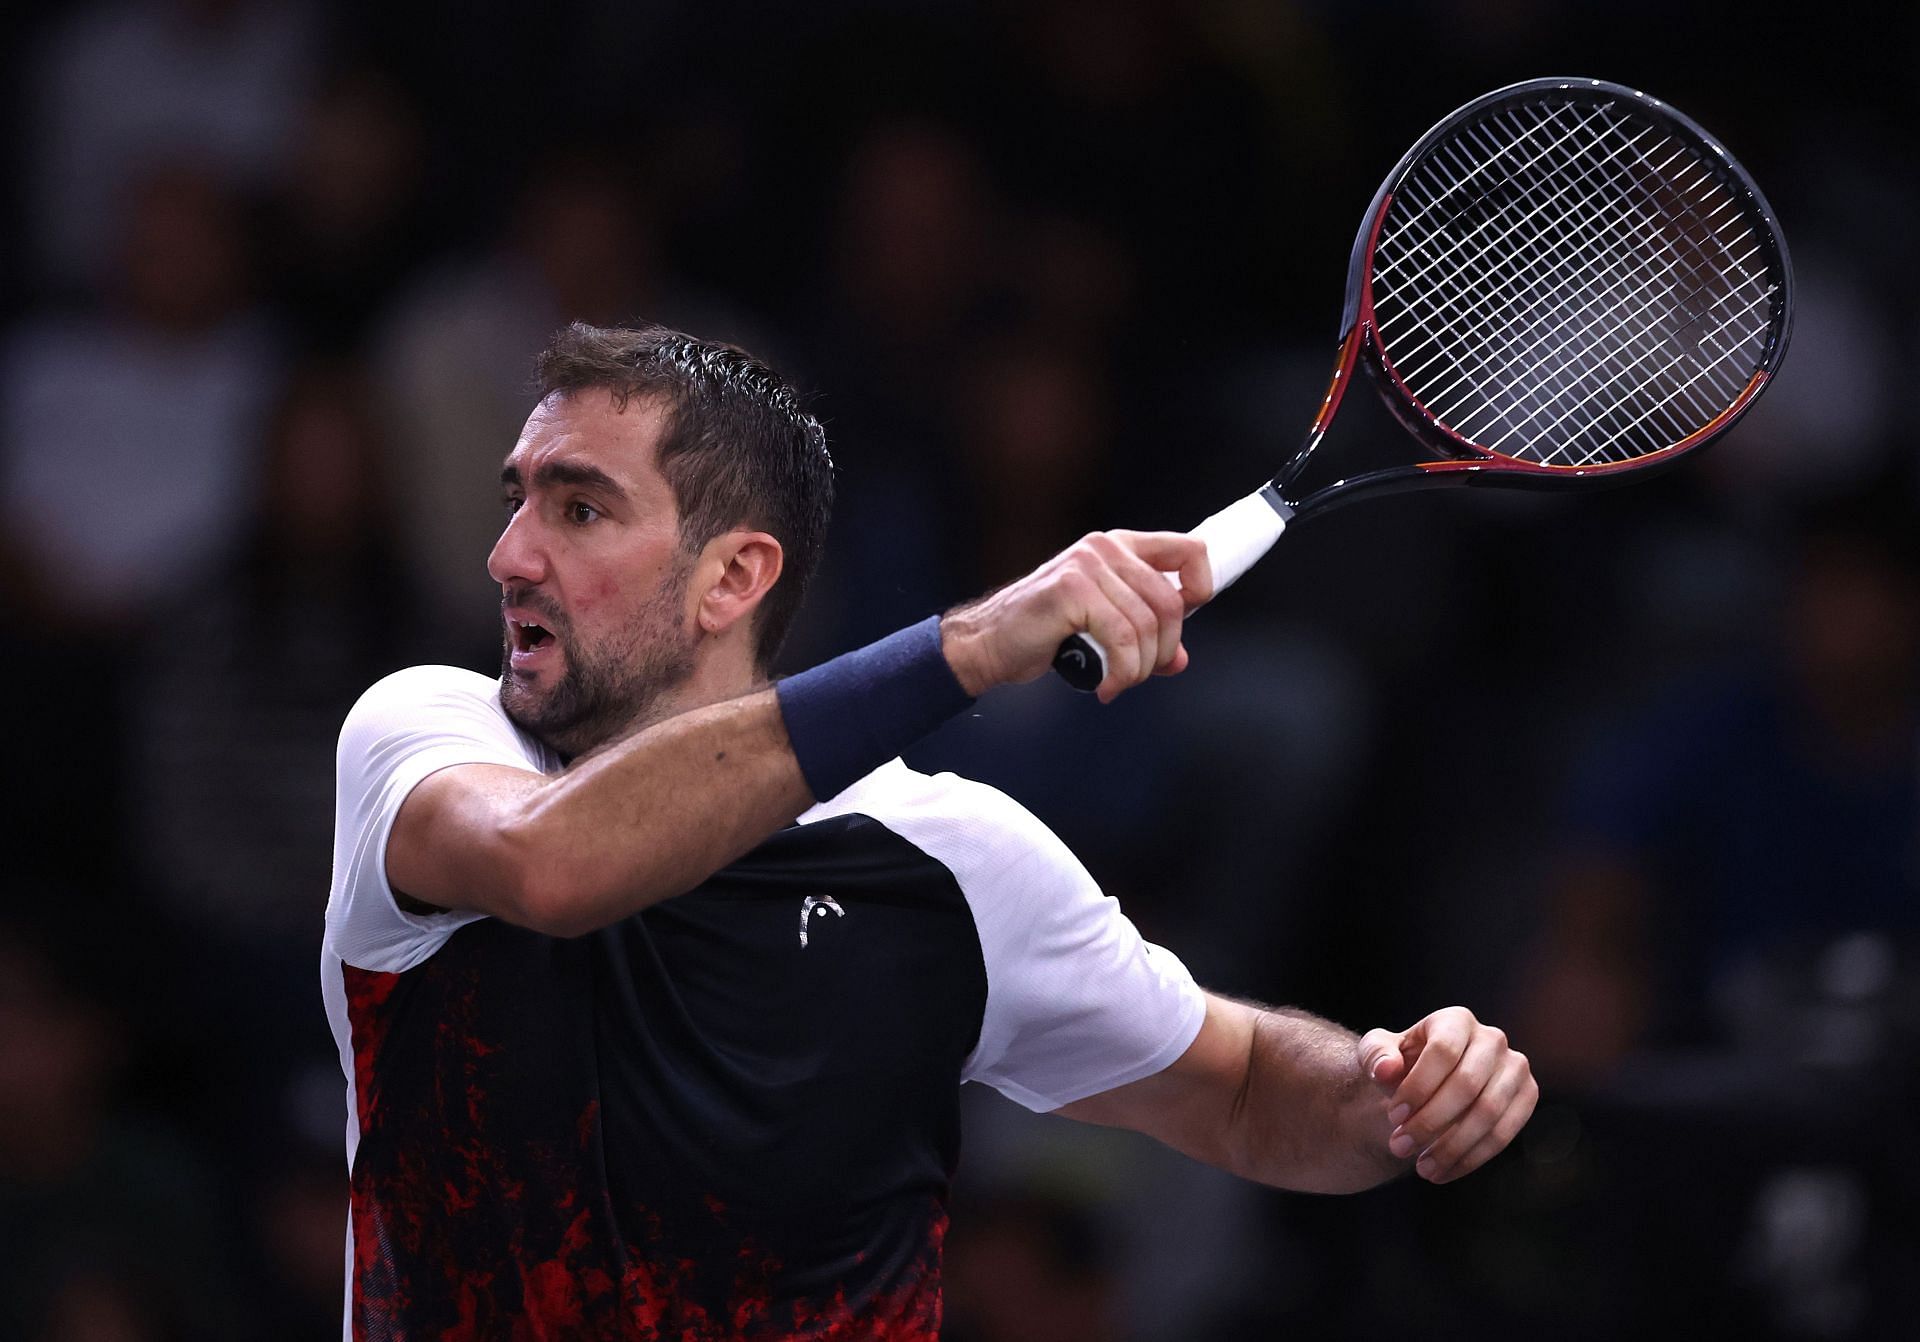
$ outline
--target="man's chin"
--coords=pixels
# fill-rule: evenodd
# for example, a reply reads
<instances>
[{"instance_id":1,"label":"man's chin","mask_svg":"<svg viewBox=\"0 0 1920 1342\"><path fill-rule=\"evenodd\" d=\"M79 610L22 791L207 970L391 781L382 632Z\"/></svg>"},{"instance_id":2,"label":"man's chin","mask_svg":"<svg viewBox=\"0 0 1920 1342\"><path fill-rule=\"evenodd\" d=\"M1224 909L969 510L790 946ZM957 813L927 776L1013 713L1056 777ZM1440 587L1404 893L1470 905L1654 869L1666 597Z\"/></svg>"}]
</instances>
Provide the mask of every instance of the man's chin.
<instances>
[{"instance_id":1,"label":"man's chin","mask_svg":"<svg viewBox=\"0 0 1920 1342\"><path fill-rule=\"evenodd\" d=\"M500 696L502 705L511 719L524 730L535 731L547 714L560 682L560 675L552 668L517 666L509 659L503 665L500 680Z\"/></svg>"},{"instance_id":2,"label":"man's chin","mask_svg":"<svg viewBox=\"0 0 1920 1342\"><path fill-rule=\"evenodd\" d=\"M510 671L502 674L500 704L507 718L518 730L551 747L559 748L551 738L552 720L551 695L537 692L524 678Z\"/></svg>"}]
</instances>

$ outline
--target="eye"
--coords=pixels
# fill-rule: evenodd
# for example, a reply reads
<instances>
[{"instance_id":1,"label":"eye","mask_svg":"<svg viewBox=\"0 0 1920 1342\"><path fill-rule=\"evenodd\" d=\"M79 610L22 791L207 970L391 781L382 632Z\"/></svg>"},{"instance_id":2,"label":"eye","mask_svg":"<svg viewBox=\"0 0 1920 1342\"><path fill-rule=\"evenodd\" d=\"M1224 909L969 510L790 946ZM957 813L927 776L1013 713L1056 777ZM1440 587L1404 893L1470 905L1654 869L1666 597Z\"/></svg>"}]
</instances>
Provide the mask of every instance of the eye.
<instances>
[{"instance_id":1,"label":"eye","mask_svg":"<svg viewBox=\"0 0 1920 1342\"><path fill-rule=\"evenodd\" d=\"M597 519L600 515L598 511L590 505L584 502L577 501L568 505L566 512L568 520L574 524L584 526Z\"/></svg>"},{"instance_id":2,"label":"eye","mask_svg":"<svg viewBox=\"0 0 1920 1342\"><path fill-rule=\"evenodd\" d=\"M510 495L503 498L502 505L506 514L510 517L518 511L524 502L522 498Z\"/></svg>"}]
</instances>

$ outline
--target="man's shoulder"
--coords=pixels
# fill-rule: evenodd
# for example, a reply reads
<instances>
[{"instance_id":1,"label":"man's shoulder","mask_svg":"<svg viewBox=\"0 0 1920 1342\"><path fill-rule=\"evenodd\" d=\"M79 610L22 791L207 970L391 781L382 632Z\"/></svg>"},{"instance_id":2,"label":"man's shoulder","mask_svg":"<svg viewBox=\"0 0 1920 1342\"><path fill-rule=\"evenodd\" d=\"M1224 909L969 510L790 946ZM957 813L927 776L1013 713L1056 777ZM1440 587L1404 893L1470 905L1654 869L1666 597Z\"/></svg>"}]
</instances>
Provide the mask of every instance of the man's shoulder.
<instances>
[{"instance_id":1,"label":"man's shoulder","mask_svg":"<svg viewBox=\"0 0 1920 1342\"><path fill-rule=\"evenodd\" d=\"M381 754L387 747L407 741L422 745L436 741L470 740L483 742L544 771L555 766L544 750L512 722L501 703L498 680L465 669L441 665L419 665L391 673L367 688L347 715L340 733L341 756Z\"/></svg>"},{"instance_id":2,"label":"man's shoulder","mask_svg":"<svg viewBox=\"0 0 1920 1342\"><path fill-rule=\"evenodd\" d=\"M375 721L450 709L498 715L505 719L500 703L498 681L467 669L442 665L417 665L390 673L364 691L346 717L349 730L357 722Z\"/></svg>"}]
</instances>

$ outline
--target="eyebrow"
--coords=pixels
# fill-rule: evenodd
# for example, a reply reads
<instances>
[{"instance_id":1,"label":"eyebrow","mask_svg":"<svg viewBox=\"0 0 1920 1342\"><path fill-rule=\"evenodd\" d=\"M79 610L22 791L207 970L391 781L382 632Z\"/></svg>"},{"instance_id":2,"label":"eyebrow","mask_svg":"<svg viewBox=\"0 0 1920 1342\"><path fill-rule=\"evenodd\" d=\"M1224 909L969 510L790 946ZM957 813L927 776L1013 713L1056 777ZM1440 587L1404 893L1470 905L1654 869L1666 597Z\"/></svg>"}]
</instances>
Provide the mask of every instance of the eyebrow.
<instances>
[{"instance_id":1,"label":"eyebrow","mask_svg":"<svg viewBox=\"0 0 1920 1342\"><path fill-rule=\"evenodd\" d=\"M611 477L597 467L580 463L561 461L547 461L534 472L533 482L536 487L569 486L595 488L621 500L627 499L626 491ZM508 487L521 487L522 479L519 468L509 463L501 470L500 479L502 485Z\"/></svg>"}]
</instances>

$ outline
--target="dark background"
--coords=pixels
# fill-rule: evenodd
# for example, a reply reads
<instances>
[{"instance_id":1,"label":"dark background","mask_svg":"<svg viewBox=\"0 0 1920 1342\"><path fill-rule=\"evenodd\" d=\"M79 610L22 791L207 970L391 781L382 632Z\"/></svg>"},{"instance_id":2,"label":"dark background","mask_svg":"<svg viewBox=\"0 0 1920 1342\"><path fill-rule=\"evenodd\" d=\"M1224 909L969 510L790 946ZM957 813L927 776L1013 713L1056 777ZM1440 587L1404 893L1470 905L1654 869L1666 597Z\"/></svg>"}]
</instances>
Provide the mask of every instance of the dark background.
<instances>
[{"instance_id":1,"label":"dark background","mask_svg":"<svg viewBox=\"0 0 1920 1342\"><path fill-rule=\"evenodd\" d=\"M828 558L786 662L803 666L1009 578L1093 526L1184 527L1263 480L1304 429L1325 386L1351 235L1380 177L1425 127L1474 94L1538 74L1606 77L1672 101L1722 139L1767 191L1793 246L1801 304L1789 362L1729 440L1660 481L1601 496L1429 496L1383 502L1306 529L1191 626L1192 671L1102 709L1051 682L993 695L911 757L1000 783L1058 829L1139 922L1215 988L1395 1029L1456 1000L1505 1026L1534 1060L1546 1098L1524 1138L1473 1179L1324 1200L1247 1188L1149 1146L973 1096L949 1262L949 1333L963 1339L1624 1335L1898 1337L1915 1313L1920 837L1915 443L1899 404L1915 344L1915 19L1834 3L1771 14L1707 5L1458 3L564 3L516 7L124 0L16 11L0 22L9 199L0 220L0 553L11 754L0 923L0 1339L337 1337L344 1107L315 975L329 854L332 740L347 706L380 674L421 660L495 666L495 610L481 561L498 522L493 475L529 407L530 356L566 320L658 320L748 345L809 389L840 466L841 502ZM1403 450L1370 394L1343 409L1330 454Z\"/></svg>"}]
</instances>

